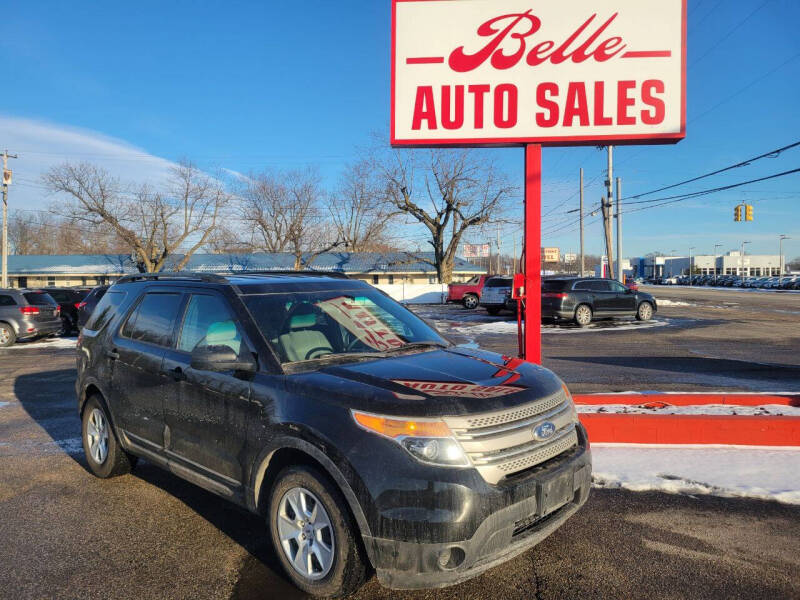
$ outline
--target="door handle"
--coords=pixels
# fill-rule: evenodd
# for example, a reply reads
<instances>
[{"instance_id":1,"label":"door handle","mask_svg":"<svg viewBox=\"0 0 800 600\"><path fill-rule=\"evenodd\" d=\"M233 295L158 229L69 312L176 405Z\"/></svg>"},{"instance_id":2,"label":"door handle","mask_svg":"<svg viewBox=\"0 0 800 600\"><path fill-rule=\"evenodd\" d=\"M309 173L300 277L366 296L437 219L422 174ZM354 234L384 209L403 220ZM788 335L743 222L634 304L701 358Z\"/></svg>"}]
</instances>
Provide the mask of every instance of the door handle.
<instances>
[{"instance_id":1,"label":"door handle","mask_svg":"<svg viewBox=\"0 0 800 600\"><path fill-rule=\"evenodd\" d=\"M120 358L120 356L119 352L115 349L116 350L107 350L105 353L107 357L108 358L112 360L116 360Z\"/></svg>"},{"instance_id":2,"label":"door handle","mask_svg":"<svg viewBox=\"0 0 800 600\"><path fill-rule=\"evenodd\" d=\"M181 381L185 379L185 375L181 367L177 367L168 371L172 377L175 381Z\"/></svg>"}]
</instances>

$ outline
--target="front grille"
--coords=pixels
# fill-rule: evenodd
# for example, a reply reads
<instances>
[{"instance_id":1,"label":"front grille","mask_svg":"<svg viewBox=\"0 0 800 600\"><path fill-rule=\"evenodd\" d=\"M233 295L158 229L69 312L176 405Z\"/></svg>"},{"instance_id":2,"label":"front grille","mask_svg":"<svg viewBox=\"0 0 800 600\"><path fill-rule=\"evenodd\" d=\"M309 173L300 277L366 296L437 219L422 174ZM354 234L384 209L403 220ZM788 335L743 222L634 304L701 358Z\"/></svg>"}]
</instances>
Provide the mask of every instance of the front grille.
<instances>
[{"instance_id":1,"label":"front grille","mask_svg":"<svg viewBox=\"0 0 800 600\"><path fill-rule=\"evenodd\" d=\"M468 417L449 417L445 420L471 462L487 482L495 484L506 477L550 460L578 445L575 410L571 401L562 390L555 394L520 407ZM543 422L551 422L555 427L554 435L545 440L537 440L533 431Z\"/></svg>"}]
</instances>

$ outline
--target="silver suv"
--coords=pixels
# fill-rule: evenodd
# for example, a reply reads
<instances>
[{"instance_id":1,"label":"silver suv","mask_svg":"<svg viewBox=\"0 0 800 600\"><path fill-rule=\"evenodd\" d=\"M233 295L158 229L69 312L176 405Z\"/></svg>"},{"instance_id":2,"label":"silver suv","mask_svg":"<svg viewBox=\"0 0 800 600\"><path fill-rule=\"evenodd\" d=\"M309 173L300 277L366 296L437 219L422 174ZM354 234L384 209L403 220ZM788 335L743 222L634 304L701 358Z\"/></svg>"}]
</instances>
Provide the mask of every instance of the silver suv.
<instances>
[{"instance_id":1,"label":"silver suv","mask_svg":"<svg viewBox=\"0 0 800 600\"><path fill-rule=\"evenodd\" d=\"M38 290L16 289L6 289L0 288L0 347L7 347L12 345L18 340L25 340L58 333L62 327L59 305L48 293Z\"/></svg>"}]
</instances>

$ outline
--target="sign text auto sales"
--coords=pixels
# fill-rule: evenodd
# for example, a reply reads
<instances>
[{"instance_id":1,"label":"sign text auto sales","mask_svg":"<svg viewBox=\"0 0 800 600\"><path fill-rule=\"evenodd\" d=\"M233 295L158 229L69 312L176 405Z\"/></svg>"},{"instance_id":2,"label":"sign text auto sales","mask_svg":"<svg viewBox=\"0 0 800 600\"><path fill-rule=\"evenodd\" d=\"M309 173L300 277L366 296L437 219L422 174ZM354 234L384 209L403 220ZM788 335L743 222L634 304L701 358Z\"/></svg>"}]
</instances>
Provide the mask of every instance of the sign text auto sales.
<instances>
[{"instance_id":1,"label":"sign text auto sales","mask_svg":"<svg viewBox=\"0 0 800 600\"><path fill-rule=\"evenodd\" d=\"M496 144L542 143L561 144L644 140L673 142L683 138L685 129L684 74L685 6L683 0L562 0L542 3L531 0L394 0L392 141L395 145Z\"/></svg>"}]
</instances>

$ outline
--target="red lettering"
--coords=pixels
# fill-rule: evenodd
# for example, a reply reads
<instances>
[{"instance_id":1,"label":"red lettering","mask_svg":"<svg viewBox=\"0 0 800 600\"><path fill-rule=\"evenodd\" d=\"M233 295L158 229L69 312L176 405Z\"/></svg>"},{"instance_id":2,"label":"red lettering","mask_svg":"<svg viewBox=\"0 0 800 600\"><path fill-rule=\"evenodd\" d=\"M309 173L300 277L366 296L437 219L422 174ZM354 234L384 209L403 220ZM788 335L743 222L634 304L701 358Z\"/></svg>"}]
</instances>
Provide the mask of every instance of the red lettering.
<instances>
[{"instance_id":1,"label":"red lettering","mask_svg":"<svg viewBox=\"0 0 800 600\"><path fill-rule=\"evenodd\" d=\"M445 129L458 129L462 127L464 122L464 97L465 89L463 85L457 85L455 88L455 116L451 118L451 86L442 86L442 124Z\"/></svg>"},{"instance_id":2,"label":"red lettering","mask_svg":"<svg viewBox=\"0 0 800 600\"><path fill-rule=\"evenodd\" d=\"M566 52L568 46L572 44L591 23L597 15L593 14L590 18L579 27L558 49L554 51L550 57L550 61L554 64L560 64L569 58L571 54Z\"/></svg>"},{"instance_id":3,"label":"red lettering","mask_svg":"<svg viewBox=\"0 0 800 600\"><path fill-rule=\"evenodd\" d=\"M474 115L474 125L475 129L482 129L484 126L484 100L485 94L489 92L491 88L489 85L469 85L468 90L474 97L475 114Z\"/></svg>"},{"instance_id":4,"label":"red lettering","mask_svg":"<svg viewBox=\"0 0 800 600\"><path fill-rule=\"evenodd\" d=\"M594 87L594 126L606 126L614 124L612 118L604 115L604 82L595 82Z\"/></svg>"},{"instance_id":5,"label":"red lettering","mask_svg":"<svg viewBox=\"0 0 800 600\"><path fill-rule=\"evenodd\" d=\"M580 82L570 82L568 89L564 113L564 118L563 125L566 127L571 127L576 116L579 118L580 126L589 126L589 114L587 97L584 83Z\"/></svg>"},{"instance_id":6,"label":"red lettering","mask_svg":"<svg viewBox=\"0 0 800 600\"><path fill-rule=\"evenodd\" d=\"M527 63L532 66L536 66L546 61L548 57L546 53L553 49L556 43L552 41L545 41L536 45L530 52L527 57Z\"/></svg>"},{"instance_id":7,"label":"red lettering","mask_svg":"<svg viewBox=\"0 0 800 600\"><path fill-rule=\"evenodd\" d=\"M516 86L512 84L502 84L495 87L494 98L494 122L496 127L505 129L514 127L517 123L518 113L518 91Z\"/></svg>"},{"instance_id":8,"label":"red lettering","mask_svg":"<svg viewBox=\"0 0 800 600\"><path fill-rule=\"evenodd\" d=\"M626 46L622 41L621 37L616 36L606 40L600 44L594 53L595 59L599 62L604 62L612 58L621 52Z\"/></svg>"},{"instance_id":9,"label":"red lettering","mask_svg":"<svg viewBox=\"0 0 800 600\"><path fill-rule=\"evenodd\" d=\"M636 81L618 81L617 115L617 125L636 125L636 119L628 114L628 108L635 104L635 100L629 96L629 90L636 88Z\"/></svg>"},{"instance_id":10,"label":"red lettering","mask_svg":"<svg viewBox=\"0 0 800 600\"><path fill-rule=\"evenodd\" d=\"M482 24L477 31L478 35L482 37L494 36L492 40L476 53L472 54L466 53L464 45L451 52L448 63L455 72L466 72L479 68L491 55L491 65L497 69L509 69L518 63L526 49L524 38L538 31L541 25L541 19L530 14L532 9L530 9L524 13L503 15L492 19ZM528 21L528 28L526 32L513 34L510 38L518 40L518 49L513 53L507 56L500 47L502 43L522 21ZM511 18L511 23L502 30L494 25Z\"/></svg>"},{"instance_id":11,"label":"red lettering","mask_svg":"<svg viewBox=\"0 0 800 600\"><path fill-rule=\"evenodd\" d=\"M437 124L433 89L432 86L419 86L417 90L414 113L412 124L412 130L421 130L423 120L428 121L428 129L433 130L437 130Z\"/></svg>"},{"instance_id":12,"label":"red lettering","mask_svg":"<svg viewBox=\"0 0 800 600\"><path fill-rule=\"evenodd\" d=\"M553 83L542 83L537 88L537 103L540 108L550 113L547 117L545 112L536 112L536 126L545 128L554 127L559 121L559 107L558 103L548 98L548 94L553 97L557 97L559 92L557 84Z\"/></svg>"},{"instance_id":13,"label":"red lettering","mask_svg":"<svg viewBox=\"0 0 800 600\"><path fill-rule=\"evenodd\" d=\"M645 110L641 112L641 119L644 124L651 125L657 125L663 123L665 116L665 105L663 100L654 96L653 93L663 94L665 90L664 82L659 80L646 80L642 86L642 102L653 108L652 112Z\"/></svg>"}]
</instances>

